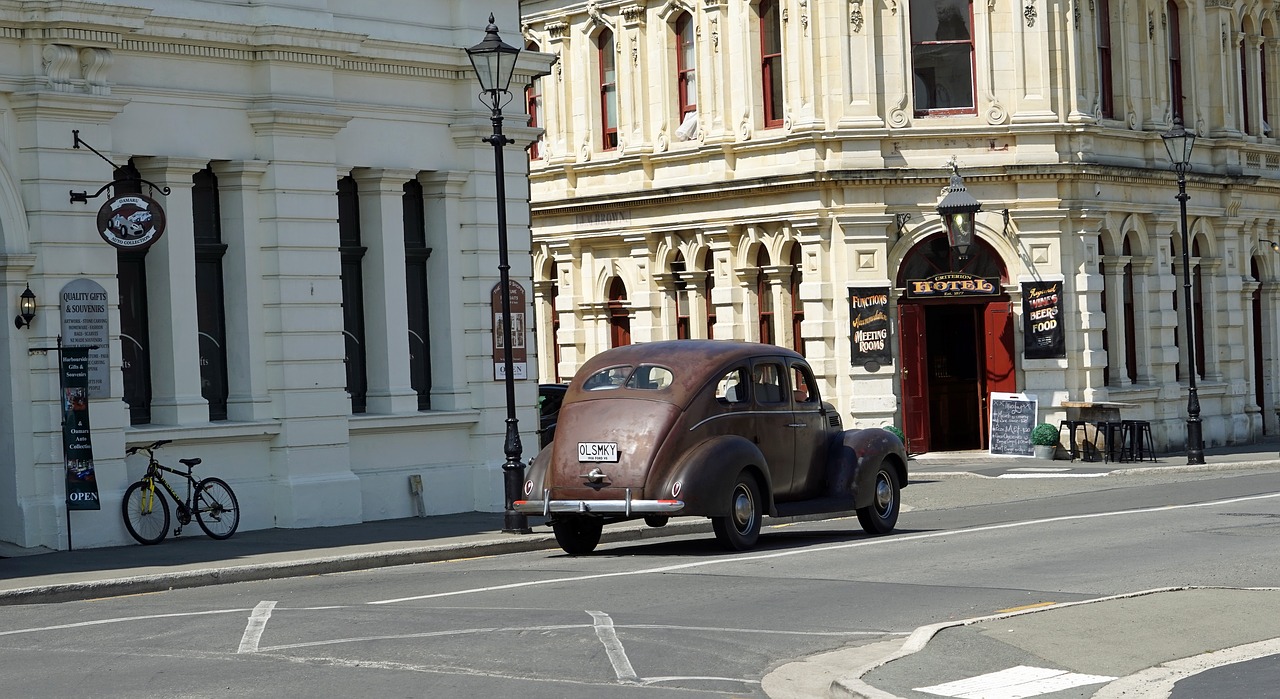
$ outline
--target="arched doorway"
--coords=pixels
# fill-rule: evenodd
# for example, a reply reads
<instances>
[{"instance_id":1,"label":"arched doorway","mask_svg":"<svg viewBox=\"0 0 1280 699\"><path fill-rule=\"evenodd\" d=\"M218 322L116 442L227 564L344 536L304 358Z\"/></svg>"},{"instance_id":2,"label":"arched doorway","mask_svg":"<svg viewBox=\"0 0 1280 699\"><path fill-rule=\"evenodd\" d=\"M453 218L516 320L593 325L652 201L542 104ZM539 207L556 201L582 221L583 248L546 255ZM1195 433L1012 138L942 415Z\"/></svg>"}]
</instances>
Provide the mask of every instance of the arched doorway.
<instances>
[{"instance_id":1,"label":"arched doorway","mask_svg":"<svg viewBox=\"0 0 1280 699\"><path fill-rule=\"evenodd\" d=\"M1000 255L986 242L976 238L967 259L957 259L943 233L922 240L904 258L898 272L898 325L904 428L911 452L987 449L988 398L992 392L1016 392L1015 352L1011 303L1003 288L1009 277Z\"/></svg>"},{"instance_id":2,"label":"arched doorway","mask_svg":"<svg viewBox=\"0 0 1280 699\"><path fill-rule=\"evenodd\" d=\"M630 316L626 305L627 297L627 291L624 283L620 277L614 277L610 284L608 294L608 313L610 333L610 347L619 347L631 344Z\"/></svg>"}]
</instances>

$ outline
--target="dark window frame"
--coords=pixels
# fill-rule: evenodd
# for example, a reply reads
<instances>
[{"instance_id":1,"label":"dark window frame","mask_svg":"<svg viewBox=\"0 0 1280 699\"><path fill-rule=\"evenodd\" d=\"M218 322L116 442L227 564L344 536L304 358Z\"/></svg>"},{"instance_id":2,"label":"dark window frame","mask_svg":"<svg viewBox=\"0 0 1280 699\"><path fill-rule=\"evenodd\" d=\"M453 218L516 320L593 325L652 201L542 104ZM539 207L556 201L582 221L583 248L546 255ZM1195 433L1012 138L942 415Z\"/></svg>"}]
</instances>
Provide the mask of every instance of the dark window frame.
<instances>
[{"instance_id":1,"label":"dark window frame","mask_svg":"<svg viewBox=\"0 0 1280 699\"><path fill-rule=\"evenodd\" d=\"M418 411L425 411L431 408L430 395L433 383L432 378L429 305L430 290L428 263L432 249L426 246L426 224L423 186L416 179L407 181L403 186L404 193L402 197L406 275L407 319L410 355L410 382L417 395Z\"/></svg>"},{"instance_id":2,"label":"dark window frame","mask_svg":"<svg viewBox=\"0 0 1280 699\"><path fill-rule=\"evenodd\" d=\"M782 31L779 4L777 0L761 0L758 11L759 25L761 81L763 112L763 123L765 128L775 128L783 125L785 107L783 63Z\"/></svg>"},{"instance_id":3,"label":"dark window frame","mask_svg":"<svg viewBox=\"0 0 1280 699\"><path fill-rule=\"evenodd\" d=\"M962 28L967 36L938 38L943 32L942 28L935 27L935 35L931 39L916 35L917 27L915 22L910 23L912 76L920 85L913 89L913 113L917 117L971 115L977 114L977 95L976 50L973 34L973 2L969 0L964 3L967 14L962 20L968 23ZM957 47L966 47L968 70L968 105L934 107L932 98L927 105L921 106L922 95L919 88L937 82L931 68L923 65L922 57L927 53L950 52L954 54ZM936 12L938 3L948 0L912 0L910 7L913 19L927 8ZM955 32L960 27L948 27L948 34ZM929 94L937 94L936 89Z\"/></svg>"},{"instance_id":4,"label":"dark window frame","mask_svg":"<svg viewBox=\"0 0 1280 699\"><path fill-rule=\"evenodd\" d=\"M616 150L618 146L618 108L616 50L614 35L610 30L603 30L597 38L596 46L597 50L598 80L600 104L601 148L606 151Z\"/></svg>"},{"instance_id":5,"label":"dark window frame","mask_svg":"<svg viewBox=\"0 0 1280 699\"><path fill-rule=\"evenodd\" d=\"M121 363L124 402L128 405L131 425L151 424L152 381L151 376L148 288L145 259L147 251L143 250L117 250L117 281L119 292ZM142 177L131 159L128 164L116 169L112 176L115 183L114 194L142 193Z\"/></svg>"},{"instance_id":6,"label":"dark window frame","mask_svg":"<svg viewBox=\"0 0 1280 699\"><path fill-rule=\"evenodd\" d=\"M193 174L192 199L197 318L199 336L201 389L202 397L208 402L210 422L228 420L228 401L229 393L223 260L228 248L222 241L218 181L210 167Z\"/></svg>"},{"instance_id":7,"label":"dark window frame","mask_svg":"<svg viewBox=\"0 0 1280 699\"><path fill-rule=\"evenodd\" d=\"M337 183L340 268L340 278L342 293L343 325L346 373L346 389L351 397L353 414L366 413L368 387L362 261L367 248L361 245L358 185L352 176L346 176Z\"/></svg>"}]
</instances>

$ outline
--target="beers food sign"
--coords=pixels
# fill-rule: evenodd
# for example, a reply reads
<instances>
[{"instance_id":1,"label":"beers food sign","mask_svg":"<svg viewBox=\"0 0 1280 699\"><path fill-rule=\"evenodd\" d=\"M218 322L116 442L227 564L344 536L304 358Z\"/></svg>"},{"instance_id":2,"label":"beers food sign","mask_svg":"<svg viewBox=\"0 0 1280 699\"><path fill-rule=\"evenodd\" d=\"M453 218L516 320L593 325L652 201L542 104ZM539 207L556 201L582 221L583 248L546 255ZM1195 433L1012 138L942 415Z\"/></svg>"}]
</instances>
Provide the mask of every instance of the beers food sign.
<instances>
[{"instance_id":1,"label":"beers food sign","mask_svg":"<svg viewBox=\"0 0 1280 699\"><path fill-rule=\"evenodd\" d=\"M97 217L97 228L100 235L105 241L117 249L128 250L140 250L145 249L156 242L164 232L166 225L165 213L159 203L149 197L139 194L121 194L108 199L99 210Z\"/></svg>"}]
</instances>

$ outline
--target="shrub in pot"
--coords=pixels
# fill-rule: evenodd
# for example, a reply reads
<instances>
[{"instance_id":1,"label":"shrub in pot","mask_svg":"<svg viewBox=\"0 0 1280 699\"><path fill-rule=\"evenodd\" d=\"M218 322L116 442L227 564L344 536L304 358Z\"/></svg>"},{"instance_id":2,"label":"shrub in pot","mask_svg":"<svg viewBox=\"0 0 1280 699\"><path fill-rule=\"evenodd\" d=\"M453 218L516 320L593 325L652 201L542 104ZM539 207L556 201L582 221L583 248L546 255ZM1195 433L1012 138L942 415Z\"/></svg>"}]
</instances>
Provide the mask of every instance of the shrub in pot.
<instances>
[{"instance_id":1,"label":"shrub in pot","mask_svg":"<svg viewBox=\"0 0 1280 699\"><path fill-rule=\"evenodd\" d=\"M1040 423L1033 428L1030 437L1036 457L1048 459L1053 459L1059 442L1059 430L1049 423Z\"/></svg>"},{"instance_id":2,"label":"shrub in pot","mask_svg":"<svg viewBox=\"0 0 1280 699\"><path fill-rule=\"evenodd\" d=\"M899 440L905 444L905 435L902 430L897 427L893 425L883 426L883 429L897 436Z\"/></svg>"}]
</instances>

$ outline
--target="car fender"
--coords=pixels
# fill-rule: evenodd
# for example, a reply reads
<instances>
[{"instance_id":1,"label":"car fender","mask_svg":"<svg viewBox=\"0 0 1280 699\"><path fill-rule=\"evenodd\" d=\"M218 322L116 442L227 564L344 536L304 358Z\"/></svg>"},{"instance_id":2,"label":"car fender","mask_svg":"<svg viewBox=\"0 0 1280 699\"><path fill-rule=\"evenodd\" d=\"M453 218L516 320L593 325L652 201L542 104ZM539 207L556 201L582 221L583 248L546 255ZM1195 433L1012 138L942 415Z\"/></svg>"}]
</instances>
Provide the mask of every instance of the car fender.
<instances>
[{"instance_id":1,"label":"car fender","mask_svg":"<svg viewBox=\"0 0 1280 699\"><path fill-rule=\"evenodd\" d=\"M876 474L882 464L895 468L900 487L906 488L907 482L907 457L902 443L895 435L881 428L849 429L833 440L828 458L828 495L838 497L853 493L855 509L871 505L874 494Z\"/></svg>"},{"instance_id":2,"label":"car fender","mask_svg":"<svg viewBox=\"0 0 1280 699\"><path fill-rule=\"evenodd\" d=\"M552 443L540 449L536 456L530 461L526 469L521 491L521 498L542 500L546 473L550 462L552 450Z\"/></svg>"},{"instance_id":3,"label":"car fender","mask_svg":"<svg viewBox=\"0 0 1280 699\"><path fill-rule=\"evenodd\" d=\"M708 439L687 451L677 464L645 491L653 498L672 498L684 500L685 506L679 514L698 516L724 516L729 514L729 500L725 495L730 492L739 473L746 470L754 475L760 488L765 513L773 514L772 483L763 454L757 446L746 438L734 435L722 435Z\"/></svg>"}]
</instances>

